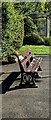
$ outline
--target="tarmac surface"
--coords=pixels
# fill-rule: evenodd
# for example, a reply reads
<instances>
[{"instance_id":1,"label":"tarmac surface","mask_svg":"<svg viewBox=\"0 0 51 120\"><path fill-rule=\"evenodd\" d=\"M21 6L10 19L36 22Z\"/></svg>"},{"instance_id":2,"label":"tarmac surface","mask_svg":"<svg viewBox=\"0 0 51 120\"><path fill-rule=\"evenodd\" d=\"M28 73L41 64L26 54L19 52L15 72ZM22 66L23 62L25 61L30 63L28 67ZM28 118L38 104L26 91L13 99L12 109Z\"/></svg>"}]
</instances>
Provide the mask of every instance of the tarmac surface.
<instances>
[{"instance_id":1,"label":"tarmac surface","mask_svg":"<svg viewBox=\"0 0 51 120\"><path fill-rule=\"evenodd\" d=\"M40 56L44 59L43 60L41 64L42 71L39 72L39 73L41 77L41 78L36 79L36 82L38 86L38 88L32 88L26 87L28 88L22 88L22 89L18 87L20 82L20 74L19 70L20 71L18 63L4 65L0 65L0 107L1 105L0 110L0 116L3 118L10 118L8 119L13 118L49 118L49 78L51 78L50 74L49 73L49 55L44 55L46 56Z\"/></svg>"}]
</instances>

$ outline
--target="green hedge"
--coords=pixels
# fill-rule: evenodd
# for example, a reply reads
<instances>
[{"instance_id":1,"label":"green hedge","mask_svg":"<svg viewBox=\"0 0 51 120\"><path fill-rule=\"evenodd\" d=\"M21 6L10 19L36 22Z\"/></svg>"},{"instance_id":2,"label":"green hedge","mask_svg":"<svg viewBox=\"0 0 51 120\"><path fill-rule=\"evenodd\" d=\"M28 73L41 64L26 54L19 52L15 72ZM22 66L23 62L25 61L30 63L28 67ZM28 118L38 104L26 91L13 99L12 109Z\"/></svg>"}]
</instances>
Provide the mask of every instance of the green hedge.
<instances>
[{"instance_id":1,"label":"green hedge","mask_svg":"<svg viewBox=\"0 0 51 120\"><path fill-rule=\"evenodd\" d=\"M23 43L24 31L24 19L22 14L21 16L18 10L17 12L14 8L14 2L6 2L2 3L2 49L3 57L8 55L9 53L15 49L20 48L21 47Z\"/></svg>"}]
</instances>

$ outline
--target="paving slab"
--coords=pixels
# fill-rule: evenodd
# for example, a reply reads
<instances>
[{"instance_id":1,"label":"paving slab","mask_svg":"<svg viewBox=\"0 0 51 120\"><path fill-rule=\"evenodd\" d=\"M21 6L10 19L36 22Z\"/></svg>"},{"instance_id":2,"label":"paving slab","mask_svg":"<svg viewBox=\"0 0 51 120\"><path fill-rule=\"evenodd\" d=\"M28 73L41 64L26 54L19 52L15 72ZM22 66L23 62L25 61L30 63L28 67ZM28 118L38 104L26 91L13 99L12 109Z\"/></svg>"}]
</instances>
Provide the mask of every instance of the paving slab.
<instances>
[{"instance_id":1,"label":"paving slab","mask_svg":"<svg viewBox=\"0 0 51 120\"><path fill-rule=\"evenodd\" d=\"M18 89L18 88L20 81L20 72L19 65L17 63L6 65L2 65L2 72L6 73L4 75L3 73L0 77L0 82L1 80L0 87L0 95L2 95L2 118L10 118L8 119L13 118L49 118L49 78L51 78L51 76L49 74L49 57L48 55L46 56L42 56L43 58L43 62L42 60L41 66L43 71L42 71L38 73L42 76L40 77L42 78L36 79L36 82L38 86L38 88L26 88ZM3 84L3 93L1 93L1 87Z\"/></svg>"}]
</instances>

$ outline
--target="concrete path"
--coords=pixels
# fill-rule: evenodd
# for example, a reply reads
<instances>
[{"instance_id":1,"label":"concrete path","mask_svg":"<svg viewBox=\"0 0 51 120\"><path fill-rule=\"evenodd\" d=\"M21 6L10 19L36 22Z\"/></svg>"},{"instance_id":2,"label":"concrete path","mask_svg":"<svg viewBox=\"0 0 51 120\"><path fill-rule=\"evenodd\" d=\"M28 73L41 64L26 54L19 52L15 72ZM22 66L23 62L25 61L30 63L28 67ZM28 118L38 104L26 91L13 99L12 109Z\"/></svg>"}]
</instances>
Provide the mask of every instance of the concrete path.
<instances>
[{"instance_id":1,"label":"concrete path","mask_svg":"<svg viewBox=\"0 0 51 120\"><path fill-rule=\"evenodd\" d=\"M49 118L49 79L51 76L49 74L49 57L48 55L46 56L42 56L43 58L43 60L41 64L43 71L39 72L39 73L42 77L38 79L36 79L36 82L38 86L38 88L28 88L18 89L17 85L18 87L20 80L20 74L19 76L20 72L18 71L20 71L19 66L17 63L5 65L2 65L2 67L1 66L0 64L0 97L1 95L0 100L1 107L0 110L0 115L2 111L2 118ZM1 93L1 88L3 85L3 90ZM2 72L3 72L1 75L1 68L2 68Z\"/></svg>"}]
</instances>

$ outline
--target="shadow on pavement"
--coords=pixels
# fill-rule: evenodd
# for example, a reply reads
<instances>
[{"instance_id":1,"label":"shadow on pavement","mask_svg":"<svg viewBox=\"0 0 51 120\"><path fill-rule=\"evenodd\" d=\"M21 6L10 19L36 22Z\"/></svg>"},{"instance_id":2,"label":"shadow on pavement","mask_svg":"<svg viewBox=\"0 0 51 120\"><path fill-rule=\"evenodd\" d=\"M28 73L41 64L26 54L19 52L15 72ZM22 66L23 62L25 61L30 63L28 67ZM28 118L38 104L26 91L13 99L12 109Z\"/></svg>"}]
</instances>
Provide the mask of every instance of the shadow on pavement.
<instances>
[{"instance_id":1,"label":"shadow on pavement","mask_svg":"<svg viewBox=\"0 0 51 120\"><path fill-rule=\"evenodd\" d=\"M7 90L8 92L9 88L19 75L21 73L19 72L12 72L0 85L0 94L5 94Z\"/></svg>"},{"instance_id":2,"label":"shadow on pavement","mask_svg":"<svg viewBox=\"0 0 51 120\"><path fill-rule=\"evenodd\" d=\"M0 61L0 65L7 65L17 63L15 61L11 62L5 61Z\"/></svg>"},{"instance_id":3,"label":"shadow on pavement","mask_svg":"<svg viewBox=\"0 0 51 120\"><path fill-rule=\"evenodd\" d=\"M28 88L38 88L33 85L28 86L27 84L27 87L24 83L22 86L16 86L12 88L10 88L10 87L15 80L20 80L22 78L17 78L20 74L20 72L12 72L0 85L0 94L4 94L8 91L11 91L19 89L21 89L25 88L23 89ZM36 79L35 82L41 82L42 81L41 78L43 79L44 78L50 78L51 76L44 76L39 79Z\"/></svg>"},{"instance_id":4,"label":"shadow on pavement","mask_svg":"<svg viewBox=\"0 0 51 120\"><path fill-rule=\"evenodd\" d=\"M31 85L26 84L28 85L25 84L20 85L22 86L16 86L12 88L11 88L7 91L11 91L21 89L32 88L38 88L38 86L37 85L29 84Z\"/></svg>"},{"instance_id":5,"label":"shadow on pavement","mask_svg":"<svg viewBox=\"0 0 51 120\"><path fill-rule=\"evenodd\" d=\"M22 86L16 86L12 88L8 88L10 89L7 91L11 91L20 89L31 88L37 88L38 86L37 87L31 84L26 86L25 84L22 84ZM35 82L42 82L41 78L43 79L44 78L50 78L51 76L44 76L40 78L41 79L36 79ZM21 79L20 77L19 79Z\"/></svg>"}]
</instances>

